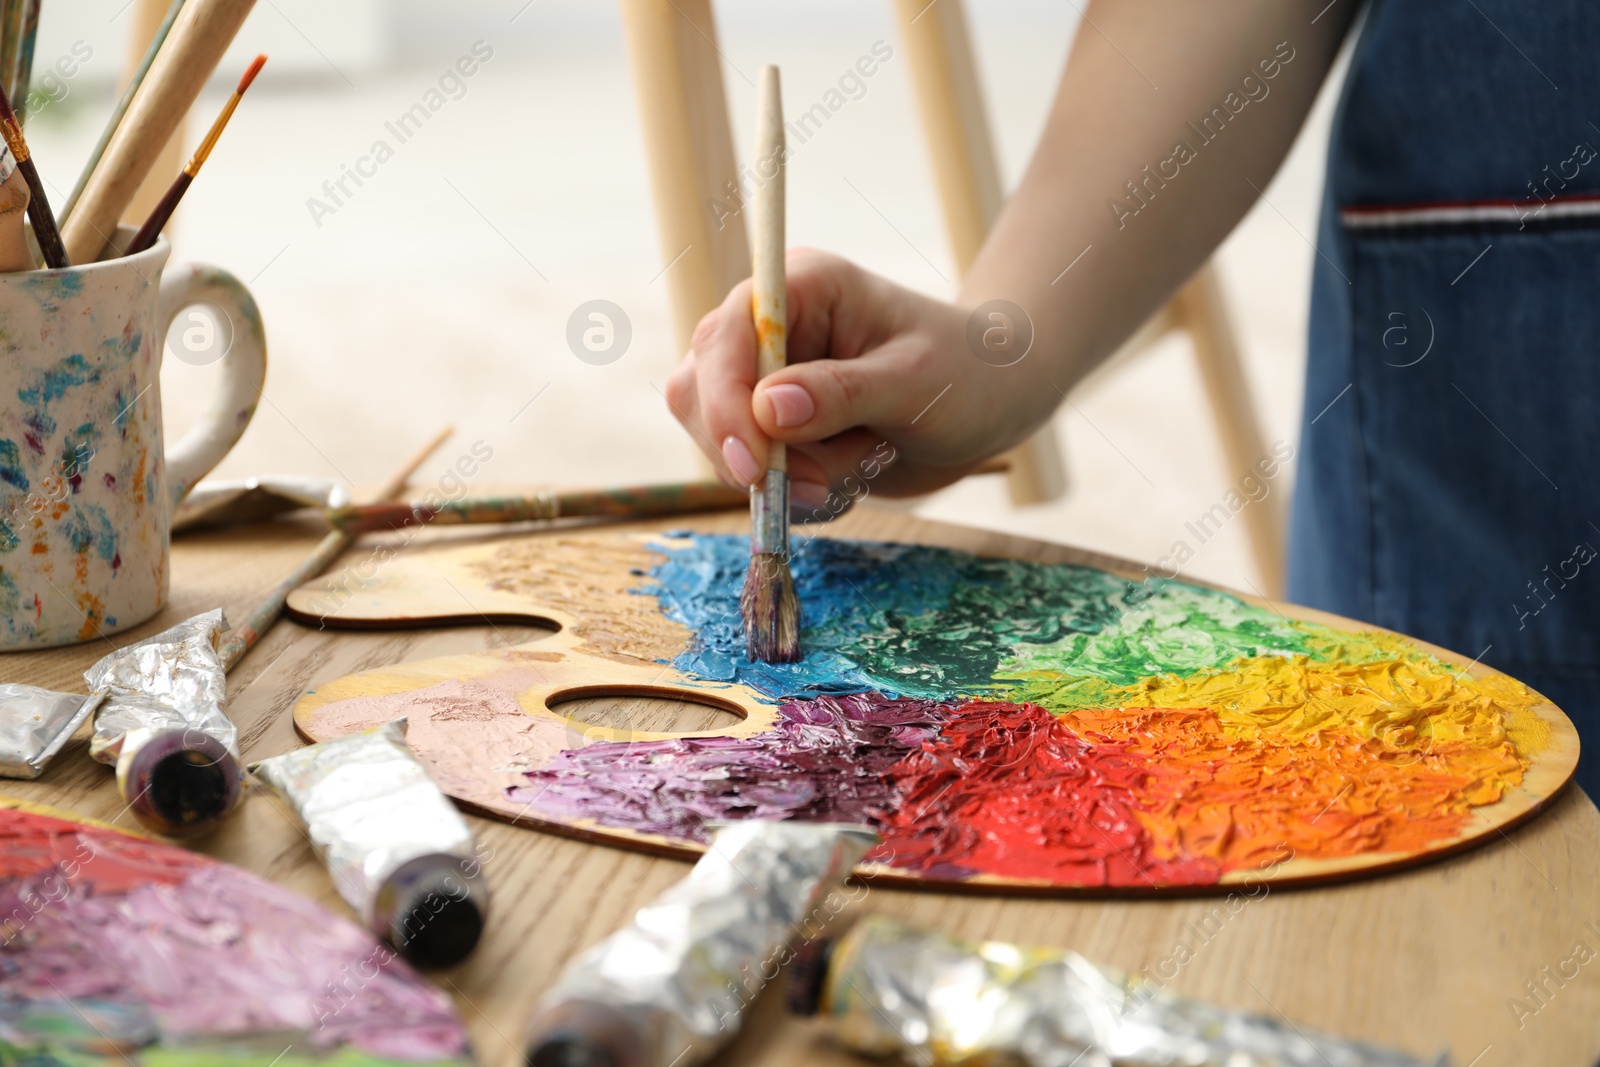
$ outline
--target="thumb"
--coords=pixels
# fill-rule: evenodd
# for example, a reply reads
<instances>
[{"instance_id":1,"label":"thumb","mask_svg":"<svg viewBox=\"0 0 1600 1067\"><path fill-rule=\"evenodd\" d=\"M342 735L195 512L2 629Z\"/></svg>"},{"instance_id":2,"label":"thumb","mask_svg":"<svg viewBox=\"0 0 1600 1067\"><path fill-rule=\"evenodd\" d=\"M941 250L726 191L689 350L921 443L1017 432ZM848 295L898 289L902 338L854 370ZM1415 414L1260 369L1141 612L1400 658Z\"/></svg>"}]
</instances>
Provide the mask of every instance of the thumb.
<instances>
[{"instance_id":1,"label":"thumb","mask_svg":"<svg viewBox=\"0 0 1600 1067\"><path fill-rule=\"evenodd\" d=\"M924 390L913 387L912 359L902 346L893 342L848 360L821 359L792 364L764 378L757 385L752 398L752 410L763 433L774 440L801 443L817 441L856 427L871 426L887 431L904 428L915 420Z\"/></svg>"}]
</instances>

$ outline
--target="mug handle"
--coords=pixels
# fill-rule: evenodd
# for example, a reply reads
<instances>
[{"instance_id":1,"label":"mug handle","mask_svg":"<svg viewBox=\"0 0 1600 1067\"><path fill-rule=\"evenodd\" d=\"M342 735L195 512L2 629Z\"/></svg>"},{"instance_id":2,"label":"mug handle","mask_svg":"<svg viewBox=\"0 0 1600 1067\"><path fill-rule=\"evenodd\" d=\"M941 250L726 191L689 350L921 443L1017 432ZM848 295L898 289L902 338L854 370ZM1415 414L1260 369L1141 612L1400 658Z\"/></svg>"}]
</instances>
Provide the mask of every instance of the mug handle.
<instances>
[{"instance_id":1,"label":"mug handle","mask_svg":"<svg viewBox=\"0 0 1600 1067\"><path fill-rule=\"evenodd\" d=\"M266 347L264 329L257 305L243 283L226 271L206 265L186 264L163 276L158 300L159 350L164 353L168 331L178 312L200 303L214 305L232 322L232 344L221 359L222 382L201 421L166 451L165 459L171 507L175 507L202 478L216 466L241 437L254 414L263 389L266 370Z\"/></svg>"}]
</instances>

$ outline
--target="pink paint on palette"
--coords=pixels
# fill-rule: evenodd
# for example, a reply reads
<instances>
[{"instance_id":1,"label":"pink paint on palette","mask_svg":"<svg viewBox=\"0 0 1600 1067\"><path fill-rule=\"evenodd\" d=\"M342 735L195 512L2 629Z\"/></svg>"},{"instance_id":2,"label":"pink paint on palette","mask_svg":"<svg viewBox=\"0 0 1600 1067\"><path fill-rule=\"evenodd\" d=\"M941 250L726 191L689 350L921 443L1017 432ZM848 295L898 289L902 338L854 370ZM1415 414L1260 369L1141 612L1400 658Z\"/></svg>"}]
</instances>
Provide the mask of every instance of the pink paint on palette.
<instances>
[{"instance_id":1,"label":"pink paint on palette","mask_svg":"<svg viewBox=\"0 0 1600 1067\"><path fill-rule=\"evenodd\" d=\"M0 938L6 963L0 970L0 1063L17 1054L23 1062L126 1063L126 1052L148 1057L160 1050L160 1063L259 1064L279 1054L278 1067L293 1067L337 1054L341 1067L374 1067L383 1063L469 1063L466 1036L448 998L359 926L245 870L104 826L0 799Z\"/></svg>"}]
</instances>

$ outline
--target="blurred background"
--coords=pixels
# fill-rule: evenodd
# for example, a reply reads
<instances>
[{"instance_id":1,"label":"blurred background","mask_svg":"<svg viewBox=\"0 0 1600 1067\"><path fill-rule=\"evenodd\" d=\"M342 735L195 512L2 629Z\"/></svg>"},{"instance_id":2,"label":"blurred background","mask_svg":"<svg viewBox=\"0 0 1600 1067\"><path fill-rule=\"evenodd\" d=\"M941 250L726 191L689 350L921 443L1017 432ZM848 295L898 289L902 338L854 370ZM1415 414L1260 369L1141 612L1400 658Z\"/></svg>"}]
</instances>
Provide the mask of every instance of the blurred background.
<instances>
[{"instance_id":1,"label":"blurred background","mask_svg":"<svg viewBox=\"0 0 1600 1067\"><path fill-rule=\"evenodd\" d=\"M216 475L294 473L376 484L440 425L454 423L459 435L434 461L441 468L479 439L494 449L474 488L515 484L581 486L699 477L695 448L667 411L660 391L676 359L627 53L614 4L585 0L261 0L189 121L176 162L153 178L169 182L255 52L272 57L171 225L175 259L216 263L248 282L263 312L271 357L265 397L251 427ZM912 288L947 297L956 275L889 5L850 0L722 0L716 6L739 157L752 137L753 73L767 61L781 65L792 111L813 103L880 40L896 53L794 158L789 177L789 242L836 250ZM1245 473L1227 470L1186 338L1174 335L1083 385L1056 416L1071 489L1059 503L1013 508L1001 478L976 478L916 503L916 513L1156 561ZM1276 181L1220 251L1220 269L1267 441L1298 442L1312 244L1327 132L1341 64ZM29 140L54 203L64 201L119 92L139 28L131 0L79 0L44 5L33 80L51 99L29 117ZM1074 5L1032 0L969 0L967 7L1002 171L1009 187L1028 161L1079 19ZM569 315L590 299L611 300L629 316L633 339L622 358L603 366L576 359L565 338ZM170 356L162 375L168 441L199 419L215 370ZM1240 521L1200 547L1186 572L1238 588L1260 584ZM477 48L478 71L403 145L387 128ZM325 188L382 139L395 149L372 176L334 201ZM1282 506L1293 484L1293 466L1272 484Z\"/></svg>"}]
</instances>

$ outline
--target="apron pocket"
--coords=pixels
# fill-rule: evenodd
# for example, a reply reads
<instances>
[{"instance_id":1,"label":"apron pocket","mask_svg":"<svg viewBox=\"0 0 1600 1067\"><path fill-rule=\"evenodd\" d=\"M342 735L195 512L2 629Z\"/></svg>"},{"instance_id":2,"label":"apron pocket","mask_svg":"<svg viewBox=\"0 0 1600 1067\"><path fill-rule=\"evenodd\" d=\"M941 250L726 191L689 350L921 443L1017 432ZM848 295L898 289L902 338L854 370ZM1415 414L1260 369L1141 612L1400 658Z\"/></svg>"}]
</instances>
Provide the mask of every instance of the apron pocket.
<instances>
[{"instance_id":1,"label":"apron pocket","mask_svg":"<svg viewBox=\"0 0 1600 1067\"><path fill-rule=\"evenodd\" d=\"M1536 227L1488 215L1392 221L1379 225L1348 210L1341 217L1351 298L1350 345L1358 444L1365 469L1374 621L1489 662L1565 667L1600 666L1600 473L1594 462L1600 442L1600 207L1595 212L1542 217Z\"/></svg>"}]
</instances>

